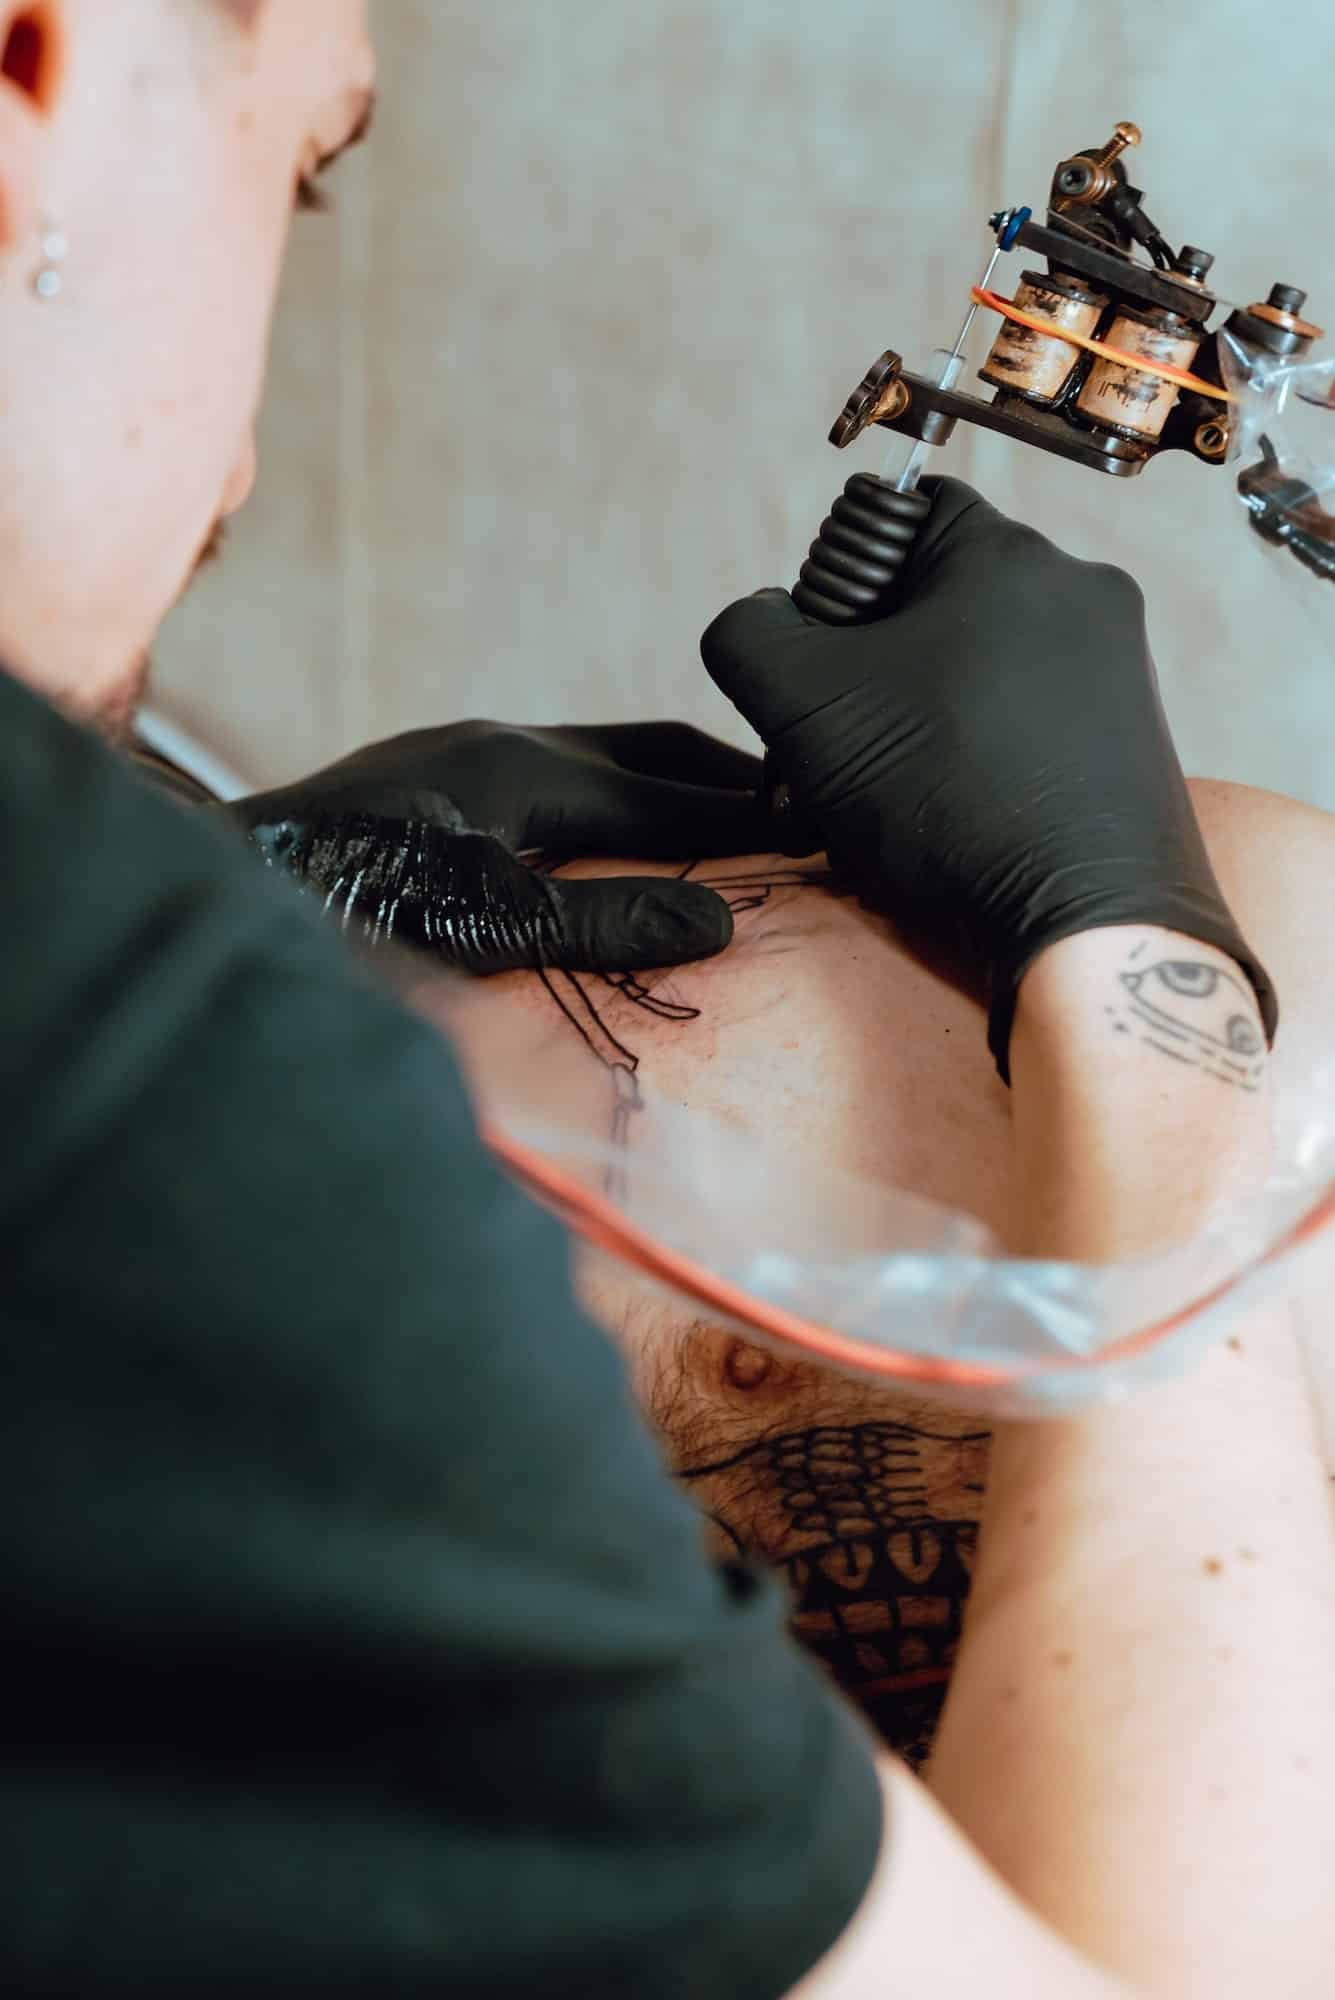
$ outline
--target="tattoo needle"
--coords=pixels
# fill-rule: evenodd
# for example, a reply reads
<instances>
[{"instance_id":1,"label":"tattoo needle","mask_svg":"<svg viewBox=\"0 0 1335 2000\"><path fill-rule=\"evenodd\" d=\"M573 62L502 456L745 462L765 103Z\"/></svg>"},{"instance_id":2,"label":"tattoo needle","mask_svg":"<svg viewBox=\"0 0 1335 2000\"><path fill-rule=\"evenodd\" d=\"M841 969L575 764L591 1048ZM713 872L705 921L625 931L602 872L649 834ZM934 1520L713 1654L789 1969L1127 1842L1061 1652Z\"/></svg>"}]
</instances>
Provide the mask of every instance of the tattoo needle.
<instances>
[{"instance_id":1,"label":"tattoo needle","mask_svg":"<svg viewBox=\"0 0 1335 2000\"><path fill-rule=\"evenodd\" d=\"M933 445L924 440L916 440L897 474L893 464L898 454L897 447L887 462L883 476L901 493L915 490ZM952 350L943 354L934 387L950 389L958 379L963 369L966 343L979 307L976 300L971 303ZM996 265L1002 253L999 244L992 252L976 289L986 290Z\"/></svg>"}]
</instances>

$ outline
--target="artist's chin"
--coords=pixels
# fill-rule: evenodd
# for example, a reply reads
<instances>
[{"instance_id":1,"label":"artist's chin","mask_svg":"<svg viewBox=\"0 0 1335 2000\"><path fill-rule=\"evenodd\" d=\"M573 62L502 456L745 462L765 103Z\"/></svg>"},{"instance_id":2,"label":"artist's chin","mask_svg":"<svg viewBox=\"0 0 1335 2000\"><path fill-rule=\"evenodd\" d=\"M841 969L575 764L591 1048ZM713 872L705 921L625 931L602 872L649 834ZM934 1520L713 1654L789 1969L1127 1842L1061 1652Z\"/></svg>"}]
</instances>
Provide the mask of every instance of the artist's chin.
<instances>
[{"instance_id":1,"label":"artist's chin","mask_svg":"<svg viewBox=\"0 0 1335 2000\"><path fill-rule=\"evenodd\" d=\"M133 746L135 719L144 699L151 671L151 653L145 648L121 679L94 701L78 709L70 708L73 719L93 729L114 747L123 750ZM223 549L226 523L220 515L214 522L192 565L179 593L178 602L186 596L203 569L218 559Z\"/></svg>"},{"instance_id":2,"label":"artist's chin","mask_svg":"<svg viewBox=\"0 0 1335 2000\"><path fill-rule=\"evenodd\" d=\"M72 719L95 731L114 748L124 751L133 745L135 719L143 701L151 670L151 655L145 650L120 680L100 694L96 700L81 708L71 707Z\"/></svg>"}]
</instances>

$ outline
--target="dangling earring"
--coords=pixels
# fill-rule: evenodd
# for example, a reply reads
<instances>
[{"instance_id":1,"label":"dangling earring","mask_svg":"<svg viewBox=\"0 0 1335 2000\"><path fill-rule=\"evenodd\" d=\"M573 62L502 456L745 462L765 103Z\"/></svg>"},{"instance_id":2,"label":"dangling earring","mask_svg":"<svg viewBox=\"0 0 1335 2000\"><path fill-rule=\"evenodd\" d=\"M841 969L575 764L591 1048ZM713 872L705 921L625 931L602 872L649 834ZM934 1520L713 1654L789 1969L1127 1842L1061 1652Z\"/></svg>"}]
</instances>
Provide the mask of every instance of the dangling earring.
<instances>
[{"instance_id":1,"label":"dangling earring","mask_svg":"<svg viewBox=\"0 0 1335 2000\"><path fill-rule=\"evenodd\" d=\"M42 300L53 300L62 293L64 282L62 267L68 253L68 241L63 231L53 224L47 223L43 228L41 243L43 262L33 280L33 290Z\"/></svg>"}]
</instances>

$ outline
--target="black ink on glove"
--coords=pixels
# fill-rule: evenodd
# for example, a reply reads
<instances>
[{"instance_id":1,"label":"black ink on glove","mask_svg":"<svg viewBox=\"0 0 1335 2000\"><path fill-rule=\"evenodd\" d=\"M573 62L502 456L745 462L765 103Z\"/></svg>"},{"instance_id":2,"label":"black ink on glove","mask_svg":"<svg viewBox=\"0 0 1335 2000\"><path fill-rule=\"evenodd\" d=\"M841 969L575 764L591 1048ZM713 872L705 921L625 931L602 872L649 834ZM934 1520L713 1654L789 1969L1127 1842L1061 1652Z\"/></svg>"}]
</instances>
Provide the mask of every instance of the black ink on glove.
<instances>
[{"instance_id":1,"label":"black ink on glove","mask_svg":"<svg viewBox=\"0 0 1335 2000\"><path fill-rule=\"evenodd\" d=\"M480 974L550 965L573 971L635 971L713 956L730 942L734 923L727 902L701 884L659 878L553 879L522 862L520 853L540 851L550 860L600 853L672 858L761 851L774 834L758 798L760 761L683 724L659 723L529 729L471 721L400 736L356 752L301 783L234 802L223 810L241 824L269 863L284 869L373 945L390 939L424 948L458 969Z\"/></svg>"},{"instance_id":2,"label":"black ink on glove","mask_svg":"<svg viewBox=\"0 0 1335 2000\"><path fill-rule=\"evenodd\" d=\"M1088 929L1145 922L1187 934L1231 954L1252 983L1271 1042L1279 1013L1271 982L1238 930L1214 877L1162 708L1138 586L1120 569L1070 558L1036 532L1007 518L960 481L923 480L935 503L903 573L900 608L875 624L837 630L803 618L785 590L769 590L733 604L705 631L700 648L709 675L765 740L771 772L789 786L795 807L820 831L832 862L870 901L917 935L966 939L989 1017L989 1045L1004 1080L1018 986L1028 966L1046 946Z\"/></svg>"}]
</instances>

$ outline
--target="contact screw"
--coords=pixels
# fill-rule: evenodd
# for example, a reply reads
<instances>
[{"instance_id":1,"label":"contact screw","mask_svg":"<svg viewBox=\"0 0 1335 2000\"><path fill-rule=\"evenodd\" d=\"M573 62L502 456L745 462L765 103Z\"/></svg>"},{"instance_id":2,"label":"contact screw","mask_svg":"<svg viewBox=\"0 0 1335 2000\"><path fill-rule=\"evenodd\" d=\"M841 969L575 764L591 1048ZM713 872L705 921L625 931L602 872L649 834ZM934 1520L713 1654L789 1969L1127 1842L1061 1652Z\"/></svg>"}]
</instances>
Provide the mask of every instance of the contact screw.
<instances>
[{"instance_id":1,"label":"contact screw","mask_svg":"<svg viewBox=\"0 0 1335 2000\"><path fill-rule=\"evenodd\" d=\"M888 482L864 471L851 475L811 547L791 596L805 617L833 626L868 623L886 615L890 608L897 577L931 508L931 498L917 490L902 492Z\"/></svg>"}]
</instances>

